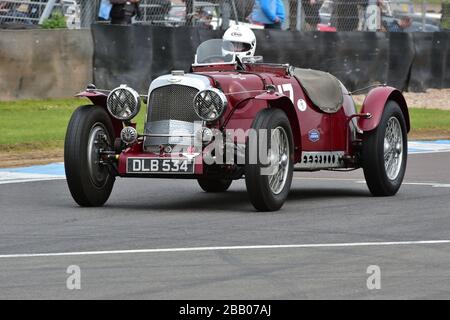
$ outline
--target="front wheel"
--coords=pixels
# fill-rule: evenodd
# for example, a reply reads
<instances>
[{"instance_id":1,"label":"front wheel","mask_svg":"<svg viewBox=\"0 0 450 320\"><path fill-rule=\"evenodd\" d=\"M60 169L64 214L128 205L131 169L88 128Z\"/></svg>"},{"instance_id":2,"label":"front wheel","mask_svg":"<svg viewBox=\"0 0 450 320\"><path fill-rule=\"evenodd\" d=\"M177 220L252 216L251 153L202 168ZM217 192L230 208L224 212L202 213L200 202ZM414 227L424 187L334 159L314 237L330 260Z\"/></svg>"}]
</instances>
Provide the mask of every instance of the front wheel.
<instances>
[{"instance_id":1,"label":"front wheel","mask_svg":"<svg viewBox=\"0 0 450 320\"><path fill-rule=\"evenodd\" d=\"M402 111L397 103L393 101L389 101L386 106L381 120L379 126L371 132L365 133L362 151L362 164L367 185L369 189L374 196L392 196L397 193L403 181L406 169L407 161L407 152L408 148L406 122Z\"/></svg>"},{"instance_id":2,"label":"front wheel","mask_svg":"<svg viewBox=\"0 0 450 320\"><path fill-rule=\"evenodd\" d=\"M82 106L75 111L69 123L66 135L64 154L65 169L68 186L73 198L80 206L89 207L96 207L101 206L108 200L113 188L115 177L110 173L109 168L100 162L100 150L112 150L112 141L114 141L113 127L111 119L107 113L102 107L96 106Z\"/></svg>"},{"instance_id":3,"label":"front wheel","mask_svg":"<svg viewBox=\"0 0 450 320\"><path fill-rule=\"evenodd\" d=\"M277 211L282 207L289 193L293 175L293 162L294 156L293 137L290 123L286 115L282 110L276 109L265 109L258 113L253 123L252 128L254 131L254 139L250 134L246 148L246 157L245 178L247 190L253 205L258 211Z\"/></svg>"}]
</instances>

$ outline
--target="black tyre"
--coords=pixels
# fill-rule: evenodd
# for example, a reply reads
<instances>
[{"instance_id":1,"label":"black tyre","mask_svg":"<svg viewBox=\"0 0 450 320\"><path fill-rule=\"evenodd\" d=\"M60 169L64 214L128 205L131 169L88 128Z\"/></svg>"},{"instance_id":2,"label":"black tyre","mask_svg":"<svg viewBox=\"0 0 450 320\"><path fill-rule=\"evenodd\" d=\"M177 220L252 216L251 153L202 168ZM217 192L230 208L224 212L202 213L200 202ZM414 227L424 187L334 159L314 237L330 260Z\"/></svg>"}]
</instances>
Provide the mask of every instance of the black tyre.
<instances>
[{"instance_id":1,"label":"black tyre","mask_svg":"<svg viewBox=\"0 0 450 320\"><path fill-rule=\"evenodd\" d=\"M386 106L382 117L379 126L374 130L364 134L364 138L362 152L362 164L367 185L369 189L374 196L392 196L397 193L403 181L406 169L407 161L408 147L406 123L403 113L397 103L393 101L389 101Z\"/></svg>"},{"instance_id":2,"label":"black tyre","mask_svg":"<svg viewBox=\"0 0 450 320\"><path fill-rule=\"evenodd\" d=\"M114 184L115 178L110 172L107 166L99 163L99 150L102 149L112 150L112 144L114 140L114 134L112 122L108 114L103 107L96 106L80 106L73 114L69 123L66 135L65 142L64 159L66 176L68 185L73 198L80 206L91 207L102 206L108 199L111 193Z\"/></svg>"},{"instance_id":3,"label":"black tyre","mask_svg":"<svg viewBox=\"0 0 450 320\"><path fill-rule=\"evenodd\" d=\"M253 123L252 128L258 133L256 138L249 138L247 143L246 152L246 159L245 178L247 190L252 204L259 211L275 211L280 209L283 205L289 193L293 174L293 167L294 151L292 130L288 119L286 115L282 110L276 109L265 109L258 113ZM267 155L267 159L260 159L260 147L264 152L261 153ZM262 136L259 134L260 130L265 130Z\"/></svg>"},{"instance_id":4,"label":"black tyre","mask_svg":"<svg viewBox=\"0 0 450 320\"><path fill-rule=\"evenodd\" d=\"M207 179L198 179L198 183L200 186L205 192L214 193L224 192L228 190L232 183L232 180L224 179L213 180Z\"/></svg>"}]
</instances>

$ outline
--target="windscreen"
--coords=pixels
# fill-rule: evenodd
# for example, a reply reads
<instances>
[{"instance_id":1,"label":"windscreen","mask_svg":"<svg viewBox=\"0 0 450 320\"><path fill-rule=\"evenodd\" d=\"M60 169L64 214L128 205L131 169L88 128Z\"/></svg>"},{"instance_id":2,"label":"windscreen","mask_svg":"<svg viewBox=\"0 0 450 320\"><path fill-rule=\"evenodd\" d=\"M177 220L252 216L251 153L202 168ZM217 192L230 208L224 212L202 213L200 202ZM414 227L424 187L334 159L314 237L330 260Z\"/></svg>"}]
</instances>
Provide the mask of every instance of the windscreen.
<instances>
[{"instance_id":1,"label":"windscreen","mask_svg":"<svg viewBox=\"0 0 450 320\"><path fill-rule=\"evenodd\" d=\"M203 42L198 48L196 55L196 64L203 64L226 63L233 63L235 60L235 51L233 43L228 41L225 41L221 39L214 39Z\"/></svg>"}]
</instances>

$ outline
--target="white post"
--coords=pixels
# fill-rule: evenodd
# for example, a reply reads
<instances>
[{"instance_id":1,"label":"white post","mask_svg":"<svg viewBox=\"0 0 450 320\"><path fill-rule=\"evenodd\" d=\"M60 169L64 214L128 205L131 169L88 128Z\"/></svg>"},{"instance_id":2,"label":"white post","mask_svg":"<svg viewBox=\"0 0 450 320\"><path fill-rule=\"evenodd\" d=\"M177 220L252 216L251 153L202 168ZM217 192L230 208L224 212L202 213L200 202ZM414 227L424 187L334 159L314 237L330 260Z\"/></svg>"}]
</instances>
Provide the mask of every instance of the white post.
<instances>
[{"instance_id":1,"label":"white post","mask_svg":"<svg viewBox=\"0 0 450 320\"><path fill-rule=\"evenodd\" d=\"M297 10L297 20L296 24L297 28L298 31L302 31L304 30L305 22L305 16L303 8L301 1L298 1Z\"/></svg>"},{"instance_id":2,"label":"white post","mask_svg":"<svg viewBox=\"0 0 450 320\"><path fill-rule=\"evenodd\" d=\"M44 10L40 18L39 23L40 24L42 24L45 19L49 18L52 12L54 6L56 2L56 0L49 0L46 5Z\"/></svg>"},{"instance_id":3,"label":"white post","mask_svg":"<svg viewBox=\"0 0 450 320\"><path fill-rule=\"evenodd\" d=\"M283 30L285 30L289 29L290 23L290 11L291 9L289 4L289 0L284 0L285 16L285 21L283 23L283 27L282 25Z\"/></svg>"},{"instance_id":4,"label":"white post","mask_svg":"<svg viewBox=\"0 0 450 320\"><path fill-rule=\"evenodd\" d=\"M424 0L422 0L422 29L423 33L425 31L426 21L426 8L427 10L426 1Z\"/></svg>"}]
</instances>

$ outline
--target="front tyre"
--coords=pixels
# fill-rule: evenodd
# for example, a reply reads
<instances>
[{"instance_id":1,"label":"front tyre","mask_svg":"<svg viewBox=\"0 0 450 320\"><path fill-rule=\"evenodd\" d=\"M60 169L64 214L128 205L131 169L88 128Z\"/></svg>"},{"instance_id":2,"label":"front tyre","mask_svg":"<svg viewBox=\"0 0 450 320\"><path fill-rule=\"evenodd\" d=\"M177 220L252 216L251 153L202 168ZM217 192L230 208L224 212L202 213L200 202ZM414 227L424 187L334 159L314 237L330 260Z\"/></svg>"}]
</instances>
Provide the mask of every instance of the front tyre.
<instances>
[{"instance_id":1,"label":"front tyre","mask_svg":"<svg viewBox=\"0 0 450 320\"><path fill-rule=\"evenodd\" d=\"M245 178L247 190L253 205L258 211L277 211L282 207L289 193L293 175L293 162L294 156L293 137L291 127L288 119L286 115L282 110L276 109L265 109L258 113L253 123L252 128L256 134L253 138L249 136L246 149L246 157ZM267 159L260 159L261 156Z\"/></svg>"},{"instance_id":2,"label":"front tyre","mask_svg":"<svg viewBox=\"0 0 450 320\"><path fill-rule=\"evenodd\" d=\"M389 101L386 106L382 117L378 127L372 131L365 133L362 151L362 164L367 185L369 189L374 196L392 196L397 193L403 181L406 169L407 161L407 152L408 148L406 122L402 111L397 103L393 101Z\"/></svg>"},{"instance_id":3,"label":"front tyre","mask_svg":"<svg viewBox=\"0 0 450 320\"><path fill-rule=\"evenodd\" d=\"M211 193L217 193L224 192L228 190L232 183L232 180L226 179L197 179L198 183L201 188L206 192Z\"/></svg>"},{"instance_id":4,"label":"front tyre","mask_svg":"<svg viewBox=\"0 0 450 320\"><path fill-rule=\"evenodd\" d=\"M73 114L69 123L66 135L64 154L65 170L68 186L73 198L78 205L85 207L95 207L102 206L108 199L111 193L114 184L115 178L110 172L108 167L100 163L100 150L112 150L111 146L114 139L114 132L112 122L107 112L101 106L80 106Z\"/></svg>"}]
</instances>

